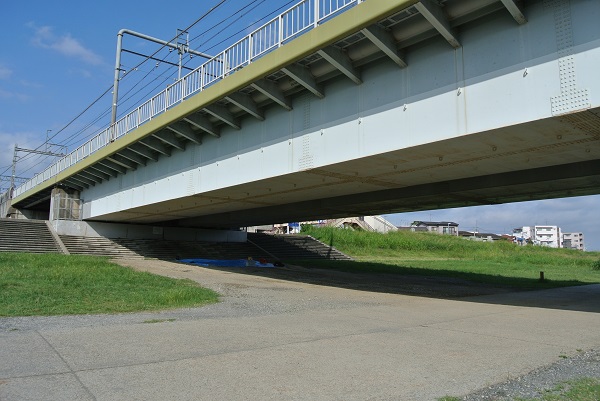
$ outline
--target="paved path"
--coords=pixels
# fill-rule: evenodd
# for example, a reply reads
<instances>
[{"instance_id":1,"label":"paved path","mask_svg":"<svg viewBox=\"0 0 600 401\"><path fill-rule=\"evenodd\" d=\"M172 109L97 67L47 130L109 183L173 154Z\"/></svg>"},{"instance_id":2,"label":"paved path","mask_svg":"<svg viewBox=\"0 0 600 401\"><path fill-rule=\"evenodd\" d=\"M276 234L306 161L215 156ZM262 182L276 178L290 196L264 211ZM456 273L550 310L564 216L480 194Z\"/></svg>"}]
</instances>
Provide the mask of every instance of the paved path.
<instances>
[{"instance_id":1,"label":"paved path","mask_svg":"<svg viewBox=\"0 0 600 401\"><path fill-rule=\"evenodd\" d=\"M364 291L213 270L155 261L130 261L134 267L172 276L191 278L224 294L223 302L208 307L165 312L99 316L16 318L0 318L0 400L432 400L445 395L460 395L529 371L584 350L600 347L600 285L536 292L495 294L452 300ZM160 323L144 323L152 319L165 319ZM346 279L362 280L349 274Z\"/></svg>"}]
</instances>

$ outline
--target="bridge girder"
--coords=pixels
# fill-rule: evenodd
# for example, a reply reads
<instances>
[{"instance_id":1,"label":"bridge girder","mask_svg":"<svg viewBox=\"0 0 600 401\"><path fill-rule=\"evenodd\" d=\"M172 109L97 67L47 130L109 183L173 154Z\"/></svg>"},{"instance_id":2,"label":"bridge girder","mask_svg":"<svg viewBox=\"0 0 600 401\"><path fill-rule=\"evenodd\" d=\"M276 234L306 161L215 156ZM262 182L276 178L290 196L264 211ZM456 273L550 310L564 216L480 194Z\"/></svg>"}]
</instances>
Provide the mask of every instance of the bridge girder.
<instances>
[{"instance_id":1,"label":"bridge girder","mask_svg":"<svg viewBox=\"0 0 600 401\"><path fill-rule=\"evenodd\" d=\"M165 125L164 120L156 119L148 123L152 128L136 139L136 143L129 143L102 159L67 178L64 182L82 190L108 179L146 165L149 160L160 162L163 156L170 156L173 149L185 150L191 148L202 150L199 146L205 140L203 147L215 140L236 142L220 135L234 135L232 129L240 130L247 120L252 126L283 110L292 111L295 104L303 105L306 120L304 129L312 128L309 116L313 103L327 95L331 97L329 84L338 85L347 78L360 86L374 65L388 63L386 57L402 68L413 62L416 48L437 40L440 48L448 48L442 37L454 48L464 45L465 31L462 26L497 13L512 27L519 29L506 14L507 10L519 25L527 22L521 3L514 0L488 1L483 8L470 1L442 2L423 0L405 2L407 7L395 9L393 13L370 20L343 35L333 36L320 47L289 58L282 52L285 62L271 61L276 67L266 68L258 74L253 69L260 61L253 62L245 68L253 78L245 81L238 77L244 72L237 72L224 80L238 81L235 86L215 85L206 89L206 103L202 94L195 95L183 103L194 104L194 108L176 106L168 111L174 118ZM474 193L454 193L447 196L450 204L495 203L501 199ZM396 186L405 184L396 182L390 183L376 177L364 177L357 167L355 185ZM323 174L323 180L353 182L349 175L331 172ZM268 202L252 198L254 187L245 198L238 199L239 203L258 205ZM310 152L312 144L307 138L300 149L294 149L290 140L290 152ZM557 190L548 187L545 192L569 197L569 189ZM215 196L211 204L233 202L225 196ZM293 188L286 187L286 191L301 193L303 183L293 183ZM417 199L417 207L441 206L432 201L420 203ZM306 164L306 170L312 170L309 154L300 161ZM324 128L320 128L320 135L327 139L328 127L320 122ZM316 203L296 203L317 211ZM216 95L210 90L221 86L228 89ZM323 199L328 199L325 194L333 186L322 185ZM413 104L405 104L402 111L411 111ZM355 124L363 126L364 122L362 114ZM461 99L462 87L456 94L457 101ZM126 139L120 137L115 143L115 147ZM268 207L285 210L274 203ZM449 157L441 150L439 158ZM357 211L349 206L343 212ZM292 112L289 119L291 127L294 116ZM365 136L363 145L369 142L369 138ZM269 136L268 127L262 135ZM311 92L314 96L301 96ZM229 171L224 174L215 176L226 177ZM452 11L455 5L460 12ZM321 185L310 181L314 187ZM395 68L399 75L403 70ZM245 156L237 154L237 160ZM194 202L203 196L195 196ZM542 191L535 196L543 197Z\"/></svg>"}]
</instances>

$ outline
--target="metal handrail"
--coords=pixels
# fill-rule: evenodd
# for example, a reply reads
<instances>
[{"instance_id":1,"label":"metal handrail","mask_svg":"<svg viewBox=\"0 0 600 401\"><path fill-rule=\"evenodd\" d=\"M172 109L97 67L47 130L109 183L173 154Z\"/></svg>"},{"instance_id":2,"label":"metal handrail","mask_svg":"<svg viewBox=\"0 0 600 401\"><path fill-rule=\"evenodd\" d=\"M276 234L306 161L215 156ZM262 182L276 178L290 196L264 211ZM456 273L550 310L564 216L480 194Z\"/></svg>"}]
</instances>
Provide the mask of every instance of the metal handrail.
<instances>
[{"instance_id":1,"label":"metal handrail","mask_svg":"<svg viewBox=\"0 0 600 401\"><path fill-rule=\"evenodd\" d=\"M296 4L192 71L157 94L73 151L30 179L15 189L12 197L16 197L49 179L104 147L116 139L130 132L193 95L204 90L215 83L296 37L314 28L336 14L366 0L303 0Z\"/></svg>"}]
</instances>

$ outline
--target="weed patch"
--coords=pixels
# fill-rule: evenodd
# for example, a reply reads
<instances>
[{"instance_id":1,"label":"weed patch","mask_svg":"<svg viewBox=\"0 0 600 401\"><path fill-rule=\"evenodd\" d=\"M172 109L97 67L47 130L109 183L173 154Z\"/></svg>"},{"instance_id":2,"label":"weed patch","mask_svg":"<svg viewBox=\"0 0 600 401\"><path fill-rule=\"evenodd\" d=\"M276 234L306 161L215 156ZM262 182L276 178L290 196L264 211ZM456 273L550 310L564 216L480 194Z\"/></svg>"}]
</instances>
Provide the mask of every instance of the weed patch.
<instances>
[{"instance_id":1,"label":"weed patch","mask_svg":"<svg viewBox=\"0 0 600 401\"><path fill-rule=\"evenodd\" d=\"M496 285L505 285L528 289L539 289L598 283L600 279L596 265L600 263L598 252L582 252L577 250L530 246L520 246L504 241L489 243L477 242L454 236L429 233L398 231L384 234L324 227L302 226L303 233L308 234L333 247L353 257L356 261L332 261L326 260L310 261L311 266L357 272L384 273L397 274L452 277ZM539 280L541 270L544 272L544 281Z\"/></svg>"},{"instance_id":2,"label":"weed patch","mask_svg":"<svg viewBox=\"0 0 600 401\"><path fill-rule=\"evenodd\" d=\"M107 258L76 255L36 255L21 253L0 253L0 316L61 315L70 314L115 313L197 306L217 302L218 294L213 291L201 287L191 280L178 280L137 271L109 262Z\"/></svg>"}]
</instances>

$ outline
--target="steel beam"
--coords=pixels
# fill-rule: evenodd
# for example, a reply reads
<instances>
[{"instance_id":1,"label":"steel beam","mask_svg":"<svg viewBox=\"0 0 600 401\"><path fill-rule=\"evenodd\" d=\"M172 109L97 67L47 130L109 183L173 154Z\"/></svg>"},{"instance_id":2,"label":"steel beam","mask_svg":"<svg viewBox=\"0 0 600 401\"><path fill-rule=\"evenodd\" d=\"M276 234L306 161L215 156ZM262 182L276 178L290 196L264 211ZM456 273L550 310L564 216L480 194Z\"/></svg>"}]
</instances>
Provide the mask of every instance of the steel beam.
<instances>
[{"instance_id":1,"label":"steel beam","mask_svg":"<svg viewBox=\"0 0 600 401\"><path fill-rule=\"evenodd\" d=\"M78 183L76 184L71 181L69 180L71 179L66 179L61 183L70 188L71 188L81 191L84 189L89 187L90 186L85 186L85 188L82 184Z\"/></svg>"},{"instance_id":2,"label":"steel beam","mask_svg":"<svg viewBox=\"0 0 600 401\"><path fill-rule=\"evenodd\" d=\"M153 134L153 136L157 138L161 141L180 150L185 150L185 144L180 141L175 135L172 131L163 130Z\"/></svg>"},{"instance_id":3,"label":"steel beam","mask_svg":"<svg viewBox=\"0 0 600 401\"><path fill-rule=\"evenodd\" d=\"M102 183L103 180L101 178L94 175L86 171L81 171L77 174L81 177L87 179L95 183Z\"/></svg>"},{"instance_id":4,"label":"steel beam","mask_svg":"<svg viewBox=\"0 0 600 401\"><path fill-rule=\"evenodd\" d=\"M219 128L214 126L207 118L200 114L197 113L192 115L187 116L184 120L196 127L215 137L220 137L220 132ZM166 127L176 132L194 142L198 144L202 144L202 138L200 134L193 131L193 129L188 125L182 122L178 122L170 125Z\"/></svg>"},{"instance_id":5,"label":"steel beam","mask_svg":"<svg viewBox=\"0 0 600 401\"><path fill-rule=\"evenodd\" d=\"M292 64L283 68L282 71L305 88L316 96L320 98L324 98L324 91L322 87L316 81L314 77L307 68L297 64Z\"/></svg>"},{"instance_id":6,"label":"steel beam","mask_svg":"<svg viewBox=\"0 0 600 401\"><path fill-rule=\"evenodd\" d=\"M454 31L451 27L443 10L439 5L430 0L422 0L414 5L414 6L427 20L449 43L452 47L457 48L461 46Z\"/></svg>"},{"instance_id":7,"label":"steel beam","mask_svg":"<svg viewBox=\"0 0 600 401\"><path fill-rule=\"evenodd\" d=\"M292 110L291 102L283 93L279 88L275 82L264 79L253 82L251 86L287 110Z\"/></svg>"},{"instance_id":8,"label":"steel beam","mask_svg":"<svg viewBox=\"0 0 600 401\"><path fill-rule=\"evenodd\" d=\"M158 156L156 152L150 150L148 147L144 146L140 143L135 143L130 145L127 149L128 149L132 151L139 155L144 157L149 160L158 161ZM129 159L129 154L126 154L121 151L119 153L123 155L125 157Z\"/></svg>"},{"instance_id":9,"label":"steel beam","mask_svg":"<svg viewBox=\"0 0 600 401\"><path fill-rule=\"evenodd\" d=\"M137 168L137 165L146 166L147 158L143 157L129 149L122 149L117 153L107 158L112 162L119 166L123 166L127 169L133 169ZM109 164L106 164L108 167L113 168L113 166Z\"/></svg>"},{"instance_id":10,"label":"steel beam","mask_svg":"<svg viewBox=\"0 0 600 401\"><path fill-rule=\"evenodd\" d=\"M526 23L528 21L527 20L522 10L516 2L515 0L501 0L506 9L508 10L513 17L517 23L521 25Z\"/></svg>"},{"instance_id":11,"label":"steel beam","mask_svg":"<svg viewBox=\"0 0 600 401\"><path fill-rule=\"evenodd\" d=\"M317 53L323 58L335 67L354 82L357 84L361 84L362 82L359 72L353 67L352 62L345 52L338 48L334 46L329 46L318 51Z\"/></svg>"},{"instance_id":12,"label":"steel beam","mask_svg":"<svg viewBox=\"0 0 600 401\"><path fill-rule=\"evenodd\" d=\"M166 156L170 157L171 153L171 148L167 147L163 142L155 138L150 136L140 140L140 143L153 150L157 152Z\"/></svg>"},{"instance_id":13,"label":"steel beam","mask_svg":"<svg viewBox=\"0 0 600 401\"><path fill-rule=\"evenodd\" d=\"M119 171L114 169L109 168L100 161L96 164L92 165L90 168L102 173L106 174L108 176L113 177L117 177L119 173Z\"/></svg>"},{"instance_id":14,"label":"steel beam","mask_svg":"<svg viewBox=\"0 0 600 401\"><path fill-rule=\"evenodd\" d=\"M129 168L134 170L137 168L137 164L117 154L113 155L99 162L101 164L105 166L122 174L126 173Z\"/></svg>"},{"instance_id":15,"label":"steel beam","mask_svg":"<svg viewBox=\"0 0 600 401\"><path fill-rule=\"evenodd\" d=\"M91 186L95 186L95 181L91 180L81 176L80 174L78 174L71 176L69 179L80 183L85 185L87 189L91 184Z\"/></svg>"},{"instance_id":16,"label":"steel beam","mask_svg":"<svg viewBox=\"0 0 600 401\"><path fill-rule=\"evenodd\" d=\"M81 174L85 177L87 177L94 180L101 180L98 182L107 181L111 178L109 175L96 170L91 168L90 168L81 172Z\"/></svg>"},{"instance_id":17,"label":"steel beam","mask_svg":"<svg viewBox=\"0 0 600 401\"><path fill-rule=\"evenodd\" d=\"M212 104L204 108L205 111L230 126L237 130L241 129L240 123L234 117L230 111L224 106L216 104Z\"/></svg>"},{"instance_id":18,"label":"steel beam","mask_svg":"<svg viewBox=\"0 0 600 401\"><path fill-rule=\"evenodd\" d=\"M263 111L259 108L250 95L240 92L235 92L225 97L228 101L237 106L243 110L261 121L264 120L264 115Z\"/></svg>"},{"instance_id":19,"label":"steel beam","mask_svg":"<svg viewBox=\"0 0 600 401\"><path fill-rule=\"evenodd\" d=\"M372 26L365 28L361 31L366 37L399 66L403 68L407 66L406 62L403 59L397 49L395 40L389 32L377 25L372 25Z\"/></svg>"}]
</instances>

